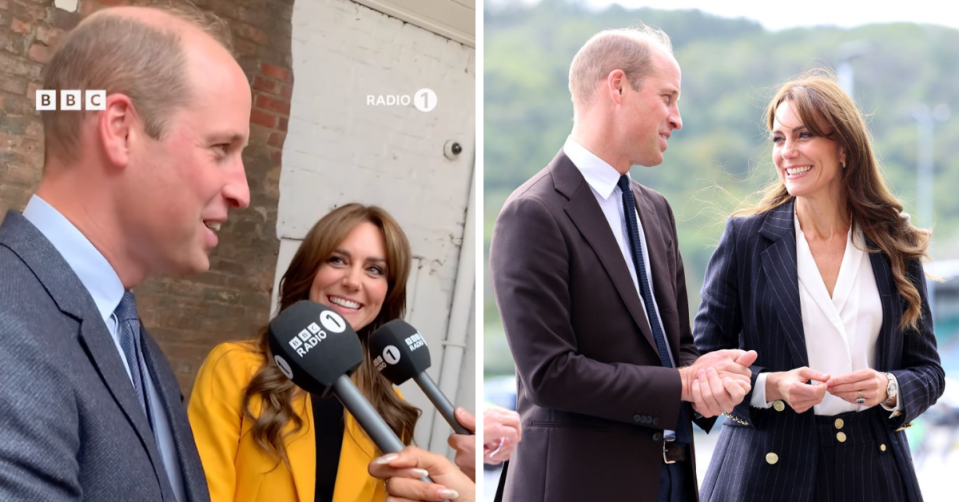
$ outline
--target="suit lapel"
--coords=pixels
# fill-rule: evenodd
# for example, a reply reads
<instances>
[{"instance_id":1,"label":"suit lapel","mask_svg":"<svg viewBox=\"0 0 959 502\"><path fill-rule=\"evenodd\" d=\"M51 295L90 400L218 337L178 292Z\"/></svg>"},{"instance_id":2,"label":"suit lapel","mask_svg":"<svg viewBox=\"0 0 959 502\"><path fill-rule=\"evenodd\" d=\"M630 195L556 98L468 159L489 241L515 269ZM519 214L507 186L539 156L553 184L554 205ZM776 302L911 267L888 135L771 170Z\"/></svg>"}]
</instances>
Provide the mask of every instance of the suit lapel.
<instances>
[{"instance_id":1,"label":"suit lapel","mask_svg":"<svg viewBox=\"0 0 959 502\"><path fill-rule=\"evenodd\" d=\"M884 254L880 252L870 252L869 256L880 297L883 315L877 348L876 370L887 371L901 366L901 349L903 345L902 334L898 327L902 314L899 294L896 288L889 263ZM876 249L875 245L867 237L866 241L867 249Z\"/></svg>"},{"instance_id":2,"label":"suit lapel","mask_svg":"<svg viewBox=\"0 0 959 502\"><path fill-rule=\"evenodd\" d=\"M312 408L312 397L307 394L293 401L293 406L304 419L303 429L287 441L287 452L290 462L291 474L298 502L311 502L315 499L316 477L316 442L315 419ZM368 457L363 463L363 468L378 455L371 442L350 412L344 409L344 433L333 500L338 501L348 501L359 500L366 478L349 474L358 467L352 463L356 459L349 454L348 445L358 448Z\"/></svg>"},{"instance_id":3,"label":"suit lapel","mask_svg":"<svg viewBox=\"0 0 959 502\"><path fill-rule=\"evenodd\" d=\"M677 365L679 364L680 333L678 329L667 329L662 313L667 309L671 298L675 298L675 292L668 287L672 282L667 254L669 249L673 246L671 235L664 231L651 200L636 183L631 183L632 190L637 207L647 249L654 293L659 311L660 322Z\"/></svg>"},{"instance_id":4,"label":"suit lapel","mask_svg":"<svg viewBox=\"0 0 959 502\"><path fill-rule=\"evenodd\" d=\"M768 290L777 305L776 314L786 336L787 345L792 356L795 367L808 366L808 357L801 315L801 307L799 295L795 229L793 222L793 200L768 212L760 229L760 233L770 241L769 245L761 254L763 270L768 279Z\"/></svg>"},{"instance_id":5,"label":"suit lapel","mask_svg":"<svg viewBox=\"0 0 959 502\"><path fill-rule=\"evenodd\" d=\"M140 406L129 376L126 372L118 351L107 329L90 299L92 314L86 319L81 318L81 342L87 351L88 356L108 389L135 430L152 463L157 481L167 498L173 496L162 462L154 435L146 415Z\"/></svg>"},{"instance_id":6,"label":"suit lapel","mask_svg":"<svg viewBox=\"0 0 959 502\"><path fill-rule=\"evenodd\" d=\"M300 416L305 417L303 427L300 433L289 439L286 446L290 461L289 466L299 502L313 502L315 498L316 470L316 454L315 419L313 414L311 396L307 393L303 393L302 397L295 399L293 403L294 409L302 406Z\"/></svg>"},{"instance_id":7,"label":"suit lapel","mask_svg":"<svg viewBox=\"0 0 959 502\"><path fill-rule=\"evenodd\" d=\"M153 465L157 481L161 487L169 486L162 465L154 437L145 414L139 404L129 376L126 372L118 350L90 294L61 255L36 227L26 220L19 212L9 211L3 223L2 241L23 260L47 290L61 312L78 320L80 324L80 342L103 382L136 432ZM170 496L171 492L167 489L165 493Z\"/></svg>"},{"instance_id":8,"label":"suit lapel","mask_svg":"<svg viewBox=\"0 0 959 502\"><path fill-rule=\"evenodd\" d=\"M597 256L640 331L655 350L656 345L633 282L623 256L603 212L587 182L569 158L561 151L549 166L554 182L555 188L569 199L565 211Z\"/></svg>"},{"instance_id":9,"label":"suit lapel","mask_svg":"<svg viewBox=\"0 0 959 502\"><path fill-rule=\"evenodd\" d=\"M372 441L360 426L352 414L347 409L344 413L346 440L351 442L372 460L378 456Z\"/></svg>"},{"instance_id":10,"label":"suit lapel","mask_svg":"<svg viewBox=\"0 0 959 502\"><path fill-rule=\"evenodd\" d=\"M354 417L349 411L344 411L345 428L343 442L338 468L337 484L332 502L361 500L367 480L361 477L344 475L342 478L339 473L347 473L360 469L365 469L371 461L380 456L373 442L358 423ZM353 448L359 450L365 456L359 458Z\"/></svg>"},{"instance_id":11,"label":"suit lapel","mask_svg":"<svg viewBox=\"0 0 959 502\"><path fill-rule=\"evenodd\" d=\"M149 334L141 328L143 343L144 358L162 403L161 411L166 413L181 471L185 494L189 500L206 500L209 496L204 474L181 395L179 385L172 371L160 348Z\"/></svg>"},{"instance_id":12,"label":"suit lapel","mask_svg":"<svg viewBox=\"0 0 959 502\"><path fill-rule=\"evenodd\" d=\"M357 468L354 449L360 450L366 457L361 463L364 469L377 455L374 445L348 410L344 410L344 432L333 498L333 502L361 500L367 477L351 475ZM289 442L286 449L291 460L290 465L299 502L311 502L315 499L316 471L316 458L317 454L311 396L307 396L304 401L305 417L304 431Z\"/></svg>"}]
</instances>

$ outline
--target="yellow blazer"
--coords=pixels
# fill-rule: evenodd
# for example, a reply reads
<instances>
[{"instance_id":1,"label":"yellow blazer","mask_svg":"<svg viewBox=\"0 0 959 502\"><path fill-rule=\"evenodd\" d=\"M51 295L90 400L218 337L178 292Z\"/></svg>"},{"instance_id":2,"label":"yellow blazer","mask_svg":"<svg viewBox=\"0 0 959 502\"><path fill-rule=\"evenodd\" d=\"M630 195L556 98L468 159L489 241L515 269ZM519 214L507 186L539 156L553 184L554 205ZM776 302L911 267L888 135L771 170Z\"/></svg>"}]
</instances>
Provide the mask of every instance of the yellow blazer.
<instances>
[{"instance_id":1,"label":"yellow blazer","mask_svg":"<svg viewBox=\"0 0 959 502\"><path fill-rule=\"evenodd\" d=\"M227 342L214 348L200 368L188 407L189 418L210 489L211 502L315 502L316 449L313 414L309 395L305 394L293 401L293 408L304 421L302 429L285 440L290 467L260 449L251 435L252 421L242 413L243 392L263 362L263 357L255 352L253 342ZM345 427L332 502L383 502L387 496L383 482L368 475L368 464L377 456L378 450L350 413L345 412ZM255 399L251 401L251 412L259 414L260 402Z\"/></svg>"}]
</instances>

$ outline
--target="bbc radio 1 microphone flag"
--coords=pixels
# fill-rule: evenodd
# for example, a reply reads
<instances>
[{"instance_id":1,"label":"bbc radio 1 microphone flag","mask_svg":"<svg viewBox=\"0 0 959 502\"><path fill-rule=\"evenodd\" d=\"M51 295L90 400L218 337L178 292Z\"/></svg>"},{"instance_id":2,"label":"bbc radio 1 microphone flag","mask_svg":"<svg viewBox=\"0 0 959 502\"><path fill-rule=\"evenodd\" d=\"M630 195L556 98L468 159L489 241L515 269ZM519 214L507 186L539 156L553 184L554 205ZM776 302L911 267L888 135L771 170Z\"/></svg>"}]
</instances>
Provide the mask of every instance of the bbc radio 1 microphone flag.
<instances>
[{"instance_id":1,"label":"bbc radio 1 microphone flag","mask_svg":"<svg viewBox=\"0 0 959 502\"><path fill-rule=\"evenodd\" d=\"M399 318L385 324L372 334L368 343L371 357L376 368L395 385L399 385L409 380L413 379L451 427L457 434L472 435L473 433L461 425L455 418L453 405L448 398L436 384L427 372L431 365L430 353L424 339L417 329Z\"/></svg>"}]
</instances>

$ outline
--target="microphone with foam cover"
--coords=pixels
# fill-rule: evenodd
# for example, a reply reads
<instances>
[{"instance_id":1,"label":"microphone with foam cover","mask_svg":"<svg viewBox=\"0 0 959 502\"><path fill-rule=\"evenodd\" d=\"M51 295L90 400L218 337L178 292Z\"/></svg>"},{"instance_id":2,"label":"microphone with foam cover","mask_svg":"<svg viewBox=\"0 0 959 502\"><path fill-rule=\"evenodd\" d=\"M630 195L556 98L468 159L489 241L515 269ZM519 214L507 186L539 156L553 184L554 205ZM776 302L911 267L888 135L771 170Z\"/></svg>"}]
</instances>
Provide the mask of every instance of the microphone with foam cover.
<instances>
[{"instance_id":1,"label":"microphone with foam cover","mask_svg":"<svg viewBox=\"0 0 959 502\"><path fill-rule=\"evenodd\" d=\"M472 435L473 433L461 425L455 418L453 405L438 387L426 371L431 365L431 359L425 340L414 327L400 319L396 319L385 324L372 334L368 344L371 356L377 369L395 385L399 385L412 378L419 386L436 408L457 434Z\"/></svg>"},{"instance_id":2,"label":"microphone with foam cover","mask_svg":"<svg viewBox=\"0 0 959 502\"><path fill-rule=\"evenodd\" d=\"M398 453L405 447L402 442L350 379L350 375L363 361L363 348L355 331L342 317L329 307L307 300L302 300L284 310L269 325L269 343L275 362L282 372L298 386L308 392L323 396L332 391L383 453ZM421 481L432 482L427 476Z\"/></svg>"}]
</instances>

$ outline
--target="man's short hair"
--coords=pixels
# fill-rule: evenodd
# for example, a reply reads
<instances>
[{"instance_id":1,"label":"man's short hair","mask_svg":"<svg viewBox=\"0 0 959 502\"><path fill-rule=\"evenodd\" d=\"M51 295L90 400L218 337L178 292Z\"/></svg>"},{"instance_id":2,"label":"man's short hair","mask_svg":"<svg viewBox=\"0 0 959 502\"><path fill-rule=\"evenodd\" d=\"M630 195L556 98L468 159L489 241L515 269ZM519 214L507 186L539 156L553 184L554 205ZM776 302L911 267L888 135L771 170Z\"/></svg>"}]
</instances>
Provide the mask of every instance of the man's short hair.
<instances>
[{"instance_id":1,"label":"man's short hair","mask_svg":"<svg viewBox=\"0 0 959 502\"><path fill-rule=\"evenodd\" d=\"M46 69L42 89L56 90L58 98L61 90L105 90L107 94L122 93L129 97L142 121L147 135L158 140L164 136L168 119L177 108L191 104L192 92L186 69L187 57L179 34L175 30L152 25L128 16L104 13L87 18L65 36ZM45 162L52 158L69 159L78 153L81 126L87 111L41 111L45 140ZM158 9L195 26L213 38L233 55L233 41L229 26L217 16L184 2L176 5L164 5Z\"/></svg>"},{"instance_id":2,"label":"man's short hair","mask_svg":"<svg viewBox=\"0 0 959 502\"><path fill-rule=\"evenodd\" d=\"M569 87L575 109L589 105L597 85L606 79L612 71L618 69L623 70L631 86L639 90L644 80L654 69L652 62L652 51L658 48L672 56L672 44L667 34L660 29L642 24L636 27L605 30L591 37L578 52L571 63L569 77Z\"/></svg>"}]
</instances>

